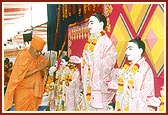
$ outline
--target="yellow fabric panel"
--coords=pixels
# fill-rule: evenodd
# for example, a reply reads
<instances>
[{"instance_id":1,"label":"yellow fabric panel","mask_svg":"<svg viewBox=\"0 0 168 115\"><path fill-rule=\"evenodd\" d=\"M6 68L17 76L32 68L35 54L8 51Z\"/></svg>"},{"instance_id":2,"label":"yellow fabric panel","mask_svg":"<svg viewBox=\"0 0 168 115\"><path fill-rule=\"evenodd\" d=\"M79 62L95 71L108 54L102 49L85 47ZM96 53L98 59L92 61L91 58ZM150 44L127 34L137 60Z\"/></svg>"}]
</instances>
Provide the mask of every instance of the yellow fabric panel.
<instances>
[{"instance_id":1,"label":"yellow fabric panel","mask_svg":"<svg viewBox=\"0 0 168 115\"><path fill-rule=\"evenodd\" d=\"M142 5L141 6L139 10L139 12L137 12L137 14L136 13L136 10L134 11L135 13L132 14L136 14L137 15L137 18L135 20L134 15L132 16L134 24L133 22L134 26L134 28L137 33L139 27L140 27L143 20L145 16L145 12L146 13L149 6L149 4L144 4ZM138 7L138 6L137 5L137 7Z\"/></svg>"},{"instance_id":2,"label":"yellow fabric panel","mask_svg":"<svg viewBox=\"0 0 168 115\"><path fill-rule=\"evenodd\" d=\"M163 25L161 25L159 18L159 17L154 16L152 20L150 25L152 30L153 30L156 36L160 39L164 39L164 30Z\"/></svg>"},{"instance_id":3,"label":"yellow fabric panel","mask_svg":"<svg viewBox=\"0 0 168 115\"><path fill-rule=\"evenodd\" d=\"M130 13L133 23L133 26L136 32L137 32L138 28L142 25L139 24L141 24L143 19L144 19L145 13L147 12L147 8L150 6L147 4L136 4L134 5L133 6L133 7Z\"/></svg>"},{"instance_id":4,"label":"yellow fabric panel","mask_svg":"<svg viewBox=\"0 0 168 115\"><path fill-rule=\"evenodd\" d=\"M164 26L164 14L160 7L158 6L156 9L154 14L157 16L159 21L162 26Z\"/></svg>"},{"instance_id":5,"label":"yellow fabric panel","mask_svg":"<svg viewBox=\"0 0 168 115\"><path fill-rule=\"evenodd\" d=\"M135 24L133 22L132 19L130 12L128 8L128 6L129 5L125 4L124 3L123 8L132 26L133 25ZM134 27L134 29L135 29L135 28Z\"/></svg>"},{"instance_id":6,"label":"yellow fabric panel","mask_svg":"<svg viewBox=\"0 0 168 115\"><path fill-rule=\"evenodd\" d=\"M128 9L129 6L126 4L124 5L123 6L124 10L131 23L137 33L139 27L142 26L139 24L141 24L144 18L148 8L150 4L132 4L133 6L130 12Z\"/></svg>"},{"instance_id":7,"label":"yellow fabric panel","mask_svg":"<svg viewBox=\"0 0 168 115\"><path fill-rule=\"evenodd\" d=\"M131 39L127 30L122 20L121 21L121 16L120 16L117 21L115 27L113 31L113 33L111 37L111 39L114 35L115 36L118 42L116 46L116 49L118 54L117 61L117 65L119 66L121 65L125 55L124 55L125 53L127 42Z\"/></svg>"},{"instance_id":8,"label":"yellow fabric panel","mask_svg":"<svg viewBox=\"0 0 168 115\"><path fill-rule=\"evenodd\" d=\"M164 41L165 43L164 36L164 15L160 8L158 7L160 6L158 6L155 11L148 25L145 30L144 35L143 33L142 39L145 41L149 32L150 31L152 30L154 34L157 39L156 43L153 45L152 49L149 49L149 47L146 42L146 52L157 74L163 65L164 63ZM153 38L150 39L153 40Z\"/></svg>"}]
</instances>

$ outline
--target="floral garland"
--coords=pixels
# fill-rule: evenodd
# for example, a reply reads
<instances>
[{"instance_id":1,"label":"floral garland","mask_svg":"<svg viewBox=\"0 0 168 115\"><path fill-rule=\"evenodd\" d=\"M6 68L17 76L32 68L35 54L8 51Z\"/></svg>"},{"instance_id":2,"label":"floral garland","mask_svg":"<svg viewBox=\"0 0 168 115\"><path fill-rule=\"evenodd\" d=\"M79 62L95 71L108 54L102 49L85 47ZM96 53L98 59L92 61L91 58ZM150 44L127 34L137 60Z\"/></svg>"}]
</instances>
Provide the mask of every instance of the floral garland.
<instances>
[{"instance_id":1,"label":"floral garland","mask_svg":"<svg viewBox=\"0 0 168 115\"><path fill-rule=\"evenodd\" d=\"M69 85L69 74L68 76L69 71L65 71L68 69L65 67L61 68L60 67L57 71L56 75L56 79L55 83L56 85L54 90L55 94L55 111L65 111L66 96L65 93L66 86ZM67 85L66 82L66 81L68 81Z\"/></svg>"},{"instance_id":2,"label":"floral garland","mask_svg":"<svg viewBox=\"0 0 168 115\"><path fill-rule=\"evenodd\" d=\"M123 73L119 76L118 81L118 89L116 95L116 109L117 111L121 111L121 103L120 103L122 99L120 99L120 97L122 94L124 89L124 85L127 85L128 89L132 88L131 87L134 89L134 80L133 78L137 71L138 71L139 67L139 65L137 64L133 65L129 72L127 72L131 64L129 63L127 63L123 66L122 71L123 69ZM129 109L129 95L127 91L126 90L123 101L124 103L124 111L128 111Z\"/></svg>"},{"instance_id":3,"label":"floral garland","mask_svg":"<svg viewBox=\"0 0 168 115\"><path fill-rule=\"evenodd\" d=\"M55 106L55 110L58 111L66 111L65 105L66 101L66 87L70 85L70 83L72 80L74 73L77 69L77 67L73 64L69 64L65 67L57 70L56 79L55 95L55 101L56 99Z\"/></svg>"},{"instance_id":4,"label":"floral garland","mask_svg":"<svg viewBox=\"0 0 168 115\"><path fill-rule=\"evenodd\" d=\"M69 85L72 80L72 78L74 73L77 69L78 68L74 65L76 64L68 64L67 66L70 70L67 75L66 77L65 75L65 80L66 86L70 86Z\"/></svg>"},{"instance_id":5,"label":"floral garland","mask_svg":"<svg viewBox=\"0 0 168 115\"><path fill-rule=\"evenodd\" d=\"M165 110L164 105L164 101L165 97L164 92L165 94L164 90L165 90L164 86L163 86L161 91L160 92L161 96L159 97L161 102L160 104L159 111L164 111Z\"/></svg>"},{"instance_id":6,"label":"floral garland","mask_svg":"<svg viewBox=\"0 0 168 115\"><path fill-rule=\"evenodd\" d=\"M90 58L93 59L94 57L94 52L93 52L98 39L102 36L105 35L105 31L101 31L100 33L95 35L95 34L90 36L84 47L84 50L88 51L90 54ZM87 67L87 82L86 97L86 110L88 110L89 106L87 105L90 105L91 93L90 78L91 74L90 69L90 65L86 65L86 63L84 59L82 62L82 69L83 71L85 64Z\"/></svg>"},{"instance_id":7,"label":"floral garland","mask_svg":"<svg viewBox=\"0 0 168 115\"><path fill-rule=\"evenodd\" d=\"M161 101L159 109L159 111L164 111L164 95L161 95L160 99Z\"/></svg>"},{"instance_id":8,"label":"floral garland","mask_svg":"<svg viewBox=\"0 0 168 115\"><path fill-rule=\"evenodd\" d=\"M94 50L94 48L97 42L98 38L104 35L105 35L105 31L101 31L100 33L95 35L95 34L90 35L90 36L86 43L84 47L84 50L86 50L90 52L93 52Z\"/></svg>"}]
</instances>

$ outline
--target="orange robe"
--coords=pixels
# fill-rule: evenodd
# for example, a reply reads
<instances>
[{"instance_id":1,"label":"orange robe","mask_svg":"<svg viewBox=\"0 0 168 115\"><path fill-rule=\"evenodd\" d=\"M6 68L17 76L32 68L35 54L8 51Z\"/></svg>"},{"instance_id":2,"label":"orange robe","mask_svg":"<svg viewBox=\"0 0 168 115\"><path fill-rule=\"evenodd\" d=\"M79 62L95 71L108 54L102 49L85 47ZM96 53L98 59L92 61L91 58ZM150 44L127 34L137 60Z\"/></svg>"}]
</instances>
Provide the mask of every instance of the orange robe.
<instances>
[{"instance_id":1,"label":"orange robe","mask_svg":"<svg viewBox=\"0 0 168 115\"><path fill-rule=\"evenodd\" d=\"M4 110L8 110L13 104L14 102L15 106L15 110L18 111L37 111L38 109L39 104L41 103L42 95L44 92L44 88L46 77L46 72L44 69L44 77L41 76L40 72L36 72L36 73L31 75L26 78L24 78L27 72L37 67L38 63L42 61L46 61L46 59L42 56L40 56L36 59L31 56L28 50L29 49L24 49L24 50L20 52L17 56L10 78L7 88L6 93L4 99Z\"/></svg>"}]
</instances>

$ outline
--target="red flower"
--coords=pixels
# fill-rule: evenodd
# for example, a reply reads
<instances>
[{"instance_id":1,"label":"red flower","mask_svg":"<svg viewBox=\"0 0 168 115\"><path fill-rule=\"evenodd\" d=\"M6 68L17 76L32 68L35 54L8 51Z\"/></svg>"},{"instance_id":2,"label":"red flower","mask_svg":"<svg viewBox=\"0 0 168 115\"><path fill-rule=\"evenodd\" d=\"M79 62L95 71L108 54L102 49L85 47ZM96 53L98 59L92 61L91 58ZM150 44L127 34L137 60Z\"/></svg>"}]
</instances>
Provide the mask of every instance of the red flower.
<instances>
[{"instance_id":1,"label":"red flower","mask_svg":"<svg viewBox=\"0 0 168 115\"><path fill-rule=\"evenodd\" d=\"M138 66L140 65L136 63L135 66L139 67L138 68L138 70L140 66Z\"/></svg>"},{"instance_id":2,"label":"red flower","mask_svg":"<svg viewBox=\"0 0 168 115\"><path fill-rule=\"evenodd\" d=\"M127 60L125 60L124 66L126 63L129 67L131 64L131 62Z\"/></svg>"}]
</instances>

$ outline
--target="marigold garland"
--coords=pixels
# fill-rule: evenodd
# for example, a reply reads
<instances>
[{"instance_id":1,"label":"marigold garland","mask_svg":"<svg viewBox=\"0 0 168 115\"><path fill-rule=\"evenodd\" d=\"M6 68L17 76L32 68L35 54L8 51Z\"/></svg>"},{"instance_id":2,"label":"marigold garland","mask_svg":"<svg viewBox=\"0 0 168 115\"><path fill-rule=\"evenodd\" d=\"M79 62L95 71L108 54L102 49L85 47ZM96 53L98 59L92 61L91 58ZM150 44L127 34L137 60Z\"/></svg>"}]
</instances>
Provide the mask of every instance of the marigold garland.
<instances>
[{"instance_id":1,"label":"marigold garland","mask_svg":"<svg viewBox=\"0 0 168 115\"><path fill-rule=\"evenodd\" d=\"M164 93L164 88L162 88L161 93L161 98L160 96L161 103L160 104L159 111L164 111L164 101L165 97L163 91Z\"/></svg>"},{"instance_id":2,"label":"marigold garland","mask_svg":"<svg viewBox=\"0 0 168 115\"><path fill-rule=\"evenodd\" d=\"M105 35L105 31L103 31L98 34L94 35L90 35L90 36L84 47L84 50L88 51L90 54L90 58L93 59L94 57L93 52L98 39L102 36ZM90 71L91 69L89 65L87 65L87 82L86 97L86 102L87 100L86 104L87 102L86 106L86 110L88 110L88 104L90 103L91 95L91 87L89 81L90 83L90 79L91 73ZM86 64L85 60L83 60L82 63L82 70L83 72L84 67Z\"/></svg>"},{"instance_id":3,"label":"marigold garland","mask_svg":"<svg viewBox=\"0 0 168 115\"><path fill-rule=\"evenodd\" d=\"M123 72L118 79L118 88L116 96L116 110L119 111L121 110L121 105L120 101L121 101L118 97L122 94L124 86L124 80L127 80L127 87L130 88L132 88L130 87L134 88L134 80L133 78L137 71L138 71L139 67L139 65L137 64L134 65L129 72L129 73L126 72L130 66L131 63L126 63L125 65L124 63L123 69L122 67ZM125 93L124 99L125 97L124 107L124 111L128 111L129 109L128 102L129 104L129 95L127 91ZM126 76L124 75L127 74Z\"/></svg>"}]
</instances>

